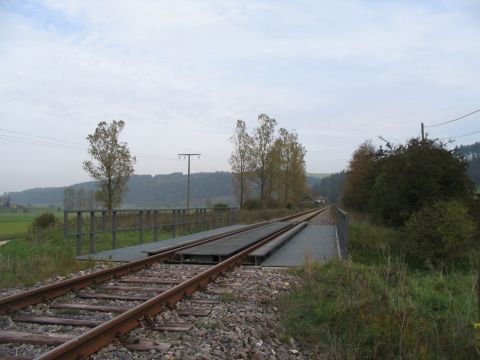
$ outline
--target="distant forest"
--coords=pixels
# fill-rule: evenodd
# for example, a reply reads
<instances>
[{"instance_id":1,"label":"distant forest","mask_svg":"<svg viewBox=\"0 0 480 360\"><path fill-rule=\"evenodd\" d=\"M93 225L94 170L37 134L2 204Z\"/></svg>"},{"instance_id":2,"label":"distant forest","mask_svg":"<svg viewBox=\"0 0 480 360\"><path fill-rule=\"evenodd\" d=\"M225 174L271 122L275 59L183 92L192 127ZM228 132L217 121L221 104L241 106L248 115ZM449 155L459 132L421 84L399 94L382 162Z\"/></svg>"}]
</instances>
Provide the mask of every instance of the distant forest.
<instances>
[{"instance_id":1,"label":"distant forest","mask_svg":"<svg viewBox=\"0 0 480 360\"><path fill-rule=\"evenodd\" d=\"M340 203L341 190L343 186L346 176L346 171L340 171L342 172L332 174L332 175L323 178L312 186L312 192L314 196L321 196L328 201L332 203Z\"/></svg>"},{"instance_id":2,"label":"distant forest","mask_svg":"<svg viewBox=\"0 0 480 360\"><path fill-rule=\"evenodd\" d=\"M480 184L480 141L470 145L463 145L455 148L454 151L459 154L463 156L468 160L469 164L467 171L468 176L478 187Z\"/></svg>"}]
</instances>

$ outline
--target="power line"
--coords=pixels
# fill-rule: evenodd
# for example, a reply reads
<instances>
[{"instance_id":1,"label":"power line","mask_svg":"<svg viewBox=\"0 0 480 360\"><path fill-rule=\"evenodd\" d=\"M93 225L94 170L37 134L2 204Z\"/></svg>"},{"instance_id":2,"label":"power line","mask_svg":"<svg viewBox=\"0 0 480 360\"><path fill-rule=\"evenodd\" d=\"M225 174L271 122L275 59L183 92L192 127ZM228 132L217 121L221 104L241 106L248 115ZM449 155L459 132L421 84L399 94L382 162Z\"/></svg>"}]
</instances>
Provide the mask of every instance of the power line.
<instances>
[{"instance_id":1,"label":"power line","mask_svg":"<svg viewBox=\"0 0 480 360\"><path fill-rule=\"evenodd\" d=\"M480 133L480 131L476 131L472 132L456 136L447 138L440 139L443 140L452 140L458 138L467 136L475 134Z\"/></svg>"},{"instance_id":2,"label":"power line","mask_svg":"<svg viewBox=\"0 0 480 360\"><path fill-rule=\"evenodd\" d=\"M67 150L83 151L87 151L88 147L86 144L44 136L36 135L29 133L0 128L0 131L2 131L14 134L18 134L30 137L55 141L60 143L43 141L34 139L31 139L2 134L0 132L0 139L14 142L37 145ZM142 153L138 153L134 155L141 158L156 160L160 160L177 161L177 158L167 158L154 154Z\"/></svg>"},{"instance_id":3,"label":"power line","mask_svg":"<svg viewBox=\"0 0 480 360\"><path fill-rule=\"evenodd\" d=\"M454 119L437 124L431 125L425 125L423 126L427 128L434 127L435 127L443 125L457 121L464 118L472 115L476 113L480 112L480 109L478 109L472 112Z\"/></svg>"},{"instance_id":4,"label":"power line","mask_svg":"<svg viewBox=\"0 0 480 360\"><path fill-rule=\"evenodd\" d=\"M14 142L35 145L42 146L46 147L59 149L64 150L80 151L84 152L85 150L86 149L74 148L76 147L60 144L59 144L44 142L21 138L8 136L6 135L0 134L0 140L4 140Z\"/></svg>"},{"instance_id":5,"label":"power line","mask_svg":"<svg viewBox=\"0 0 480 360\"><path fill-rule=\"evenodd\" d=\"M70 141L64 140L48 137L30 134L28 133L16 131L0 128L0 131L2 131L17 134L24 135L32 137L40 138L50 140L66 143L71 144L77 145L85 147L87 146L84 144L79 143Z\"/></svg>"}]
</instances>

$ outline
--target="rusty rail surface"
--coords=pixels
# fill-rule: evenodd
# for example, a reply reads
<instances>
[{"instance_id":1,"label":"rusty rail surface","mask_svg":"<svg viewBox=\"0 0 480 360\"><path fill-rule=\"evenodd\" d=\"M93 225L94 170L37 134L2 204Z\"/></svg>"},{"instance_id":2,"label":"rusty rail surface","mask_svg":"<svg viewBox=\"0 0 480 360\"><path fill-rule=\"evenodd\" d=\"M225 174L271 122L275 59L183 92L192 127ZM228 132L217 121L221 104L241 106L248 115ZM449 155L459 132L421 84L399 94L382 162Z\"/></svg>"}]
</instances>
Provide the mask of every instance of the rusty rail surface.
<instances>
[{"instance_id":1,"label":"rusty rail surface","mask_svg":"<svg viewBox=\"0 0 480 360\"><path fill-rule=\"evenodd\" d=\"M292 223L281 229L266 236L246 249L203 272L193 277L112 319L57 347L44 354L38 358L43 360L62 359L75 359L87 357L93 354L113 341L115 337L122 335L139 326L142 320L153 317L162 311L165 306L173 305L186 296L190 295L198 289L205 286L223 273L232 269L236 266L242 263L249 253L262 246L298 224ZM304 219L307 220L313 217L320 213L317 209Z\"/></svg>"},{"instance_id":2,"label":"rusty rail surface","mask_svg":"<svg viewBox=\"0 0 480 360\"><path fill-rule=\"evenodd\" d=\"M239 229L219 234L206 237L190 243L169 248L149 257L113 267L70 279L65 280L10 296L0 298L0 315L4 314L55 298L64 295L70 291L77 290L87 287L93 284L99 284L107 281L113 278L136 272L140 270L148 267L155 263L164 262L173 256L177 251L186 249L220 239L224 237L237 234L263 226L271 222L266 221L258 223ZM288 220L313 212L307 211L299 214L291 215L275 220L280 221Z\"/></svg>"}]
</instances>

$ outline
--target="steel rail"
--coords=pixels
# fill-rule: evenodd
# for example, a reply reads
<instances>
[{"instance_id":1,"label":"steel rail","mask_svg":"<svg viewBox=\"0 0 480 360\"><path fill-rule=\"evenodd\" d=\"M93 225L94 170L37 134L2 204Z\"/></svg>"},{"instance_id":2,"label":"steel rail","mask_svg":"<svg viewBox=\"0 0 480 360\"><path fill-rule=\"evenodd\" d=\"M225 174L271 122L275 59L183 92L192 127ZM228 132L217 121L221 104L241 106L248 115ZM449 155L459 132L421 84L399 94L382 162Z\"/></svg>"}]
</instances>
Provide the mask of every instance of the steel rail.
<instances>
[{"instance_id":1,"label":"steel rail","mask_svg":"<svg viewBox=\"0 0 480 360\"><path fill-rule=\"evenodd\" d=\"M193 277L114 318L59 346L40 356L38 360L71 359L77 359L86 357L93 354L113 341L116 337L124 334L139 326L142 320L151 318L160 313L166 305L173 305L186 296L190 295L198 289L204 287L215 279L220 275L232 269L236 266L242 263L249 253L262 246L282 234L298 226L303 226L303 222L289 224L283 228L263 237L263 238L237 254L227 259L205 271ZM305 219L308 220L324 211L324 209L313 213Z\"/></svg>"},{"instance_id":2,"label":"steel rail","mask_svg":"<svg viewBox=\"0 0 480 360\"><path fill-rule=\"evenodd\" d=\"M0 315L9 313L16 310L20 309L64 295L71 291L81 289L89 286L93 284L99 284L107 281L115 277L119 277L148 267L155 263L163 262L169 259L178 251L186 249L213 241L229 236L234 235L266 225L274 221L264 221L239 229L215 235L209 236L187 244L170 247L165 251L160 252L147 258L134 261L107 269L105 269L40 287L35 289L6 297L0 298ZM304 212L284 217L275 221L282 221L292 219L296 217L302 216L313 211Z\"/></svg>"},{"instance_id":3,"label":"steel rail","mask_svg":"<svg viewBox=\"0 0 480 360\"><path fill-rule=\"evenodd\" d=\"M167 250L151 256L107 269L100 270L92 273L76 277L51 284L10 296L0 298L0 315L4 314L61 296L73 290L78 290L89 286L93 284L100 284L113 278L118 277L141 270L150 266L155 263L165 262L178 251L203 244L220 239L224 237L234 235L266 225L269 222L261 222L247 227L203 238L185 245L180 245L168 248Z\"/></svg>"},{"instance_id":4,"label":"steel rail","mask_svg":"<svg viewBox=\"0 0 480 360\"><path fill-rule=\"evenodd\" d=\"M242 262L248 253L265 244L282 233L296 226L293 222L280 230L263 238L263 239L239 253L203 272L160 294L103 324L98 326L75 338L51 350L38 358L39 360L70 359L83 358L93 354L113 341L115 337L125 334L140 325L142 320L150 318L161 312L165 306L175 304L185 296L189 295L201 287L205 286L216 278L221 274L230 270Z\"/></svg>"}]
</instances>

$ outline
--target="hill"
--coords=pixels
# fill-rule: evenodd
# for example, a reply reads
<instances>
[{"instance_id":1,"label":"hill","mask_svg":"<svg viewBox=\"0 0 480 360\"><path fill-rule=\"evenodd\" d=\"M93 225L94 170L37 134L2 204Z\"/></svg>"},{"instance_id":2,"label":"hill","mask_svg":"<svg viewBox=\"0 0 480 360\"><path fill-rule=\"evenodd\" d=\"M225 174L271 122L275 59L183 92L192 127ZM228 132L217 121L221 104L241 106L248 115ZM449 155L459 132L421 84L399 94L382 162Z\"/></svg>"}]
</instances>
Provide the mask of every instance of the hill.
<instances>
[{"instance_id":1,"label":"hill","mask_svg":"<svg viewBox=\"0 0 480 360\"><path fill-rule=\"evenodd\" d=\"M129 189L124 198L124 207L135 208L161 208L184 207L186 201L187 175L180 173L149 175L136 175L131 178L128 184ZM208 173L197 173L191 174L191 199L192 207L198 207L209 206L216 202L223 202L233 206L238 205L233 193L231 172L210 172ZM63 206L63 195L64 187L53 187L51 188L35 188L22 191L9 193L12 202L21 205L29 205L46 206L50 205ZM92 191L96 188L94 182L85 182L73 185L76 190L82 188L86 191ZM307 184L313 184L319 180L311 176L307 176Z\"/></svg>"}]
</instances>

